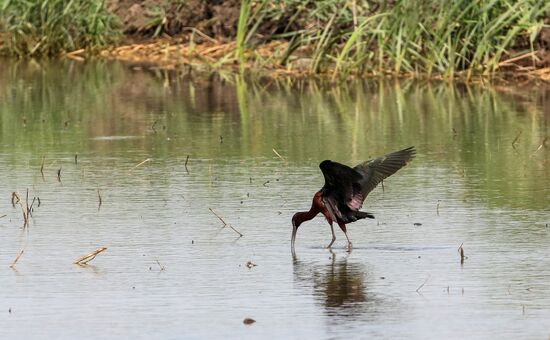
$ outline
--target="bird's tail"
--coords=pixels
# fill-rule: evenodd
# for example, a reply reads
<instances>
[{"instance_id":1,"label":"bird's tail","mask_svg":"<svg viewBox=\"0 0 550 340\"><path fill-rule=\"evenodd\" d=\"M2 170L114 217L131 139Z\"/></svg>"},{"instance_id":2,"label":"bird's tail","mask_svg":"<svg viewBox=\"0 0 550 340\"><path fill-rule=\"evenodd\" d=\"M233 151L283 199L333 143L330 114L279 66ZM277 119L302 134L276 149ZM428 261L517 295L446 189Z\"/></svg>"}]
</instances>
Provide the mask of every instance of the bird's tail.
<instances>
[{"instance_id":1,"label":"bird's tail","mask_svg":"<svg viewBox=\"0 0 550 340\"><path fill-rule=\"evenodd\" d=\"M355 217L358 219L369 218L373 219L376 217L372 214L367 212L358 211L356 212L355 213Z\"/></svg>"}]
</instances>

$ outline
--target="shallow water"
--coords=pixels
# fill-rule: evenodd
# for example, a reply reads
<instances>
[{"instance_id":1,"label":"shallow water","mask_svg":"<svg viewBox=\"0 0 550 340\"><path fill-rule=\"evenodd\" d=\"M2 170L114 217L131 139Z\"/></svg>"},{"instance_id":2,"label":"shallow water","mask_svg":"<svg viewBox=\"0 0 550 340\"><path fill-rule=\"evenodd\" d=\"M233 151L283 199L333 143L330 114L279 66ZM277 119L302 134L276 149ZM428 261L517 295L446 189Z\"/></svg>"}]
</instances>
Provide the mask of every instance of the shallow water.
<instances>
[{"instance_id":1,"label":"shallow water","mask_svg":"<svg viewBox=\"0 0 550 340\"><path fill-rule=\"evenodd\" d=\"M350 83L337 87L330 84L189 76L102 62L83 64L67 62L51 65L2 61L0 73L0 259L0 337L8 339L173 338L479 338L548 338L550 331L550 139L550 105L545 87L454 86L411 82ZM329 159L351 164L411 145L418 147L418 157L368 196L364 208L378 218L347 226L355 248L347 254L343 235L339 230L333 252L323 248L330 240L330 228L320 216L299 228L296 259L290 253L291 216L295 211L308 209L313 195L324 183L317 163ZM12 192L20 192L24 200L28 188L30 197L40 198L25 229L20 207L11 203ZM86 266L72 265L73 260L102 246L109 248ZM241 237L223 225L210 208L245 236ZM463 243L467 259L461 264L457 248ZM10 266L21 249L25 249L14 270ZM247 316L257 321L249 327L242 323ZM246 262L251 261L258 265L248 269Z\"/></svg>"}]
</instances>

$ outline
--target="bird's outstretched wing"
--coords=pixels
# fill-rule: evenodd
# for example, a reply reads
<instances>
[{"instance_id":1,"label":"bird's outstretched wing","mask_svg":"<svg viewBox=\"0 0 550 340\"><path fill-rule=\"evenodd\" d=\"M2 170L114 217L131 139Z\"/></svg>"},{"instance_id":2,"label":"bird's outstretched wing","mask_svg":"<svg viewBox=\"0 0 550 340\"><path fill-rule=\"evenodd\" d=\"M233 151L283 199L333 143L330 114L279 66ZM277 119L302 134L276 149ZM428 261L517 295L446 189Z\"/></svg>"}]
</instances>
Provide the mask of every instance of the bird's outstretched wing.
<instances>
[{"instance_id":1,"label":"bird's outstretched wing","mask_svg":"<svg viewBox=\"0 0 550 340\"><path fill-rule=\"evenodd\" d=\"M363 201L366 197L381 181L397 172L401 168L416 156L416 151L414 147L410 147L405 149L384 155L384 156L369 160L354 167L353 169L362 175L362 179L359 182L361 189L361 198Z\"/></svg>"}]
</instances>

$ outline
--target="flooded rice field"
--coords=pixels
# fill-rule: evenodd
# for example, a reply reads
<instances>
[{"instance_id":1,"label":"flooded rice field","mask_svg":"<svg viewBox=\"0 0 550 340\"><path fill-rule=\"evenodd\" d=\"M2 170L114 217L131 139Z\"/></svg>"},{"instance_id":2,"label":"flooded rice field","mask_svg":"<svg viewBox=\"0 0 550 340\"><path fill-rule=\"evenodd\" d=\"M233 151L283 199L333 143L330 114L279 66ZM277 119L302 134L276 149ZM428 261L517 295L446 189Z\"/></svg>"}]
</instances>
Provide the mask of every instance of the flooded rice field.
<instances>
[{"instance_id":1,"label":"flooded rice field","mask_svg":"<svg viewBox=\"0 0 550 340\"><path fill-rule=\"evenodd\" d=\"M550 331L550 108L548 88L531 86L504 87L475 84L471 86L391 81L331 84L198 76L147 70L115 63L64 63L44 65L3 61L0 70L0 338L7 339L55 338L60 339L123 338L135 339L230 338L371 338L442 339L548 338ZM377 217L347 225L354 249L348 254L344 235L339 229L332 251L324 248L331 240L330 229L321 215L299 228L295 258L290 254L291 218L295 212L309 209L313 195L325 182L317 164L326 158L350 165L413 145L417 147L417 158L370 193L363 208ZM108 248L84 266L72 262L102 246ZM463 264L458 248L463 244ZM245 317L256 321L245 326Z\"/></svg>"}]
</instances>

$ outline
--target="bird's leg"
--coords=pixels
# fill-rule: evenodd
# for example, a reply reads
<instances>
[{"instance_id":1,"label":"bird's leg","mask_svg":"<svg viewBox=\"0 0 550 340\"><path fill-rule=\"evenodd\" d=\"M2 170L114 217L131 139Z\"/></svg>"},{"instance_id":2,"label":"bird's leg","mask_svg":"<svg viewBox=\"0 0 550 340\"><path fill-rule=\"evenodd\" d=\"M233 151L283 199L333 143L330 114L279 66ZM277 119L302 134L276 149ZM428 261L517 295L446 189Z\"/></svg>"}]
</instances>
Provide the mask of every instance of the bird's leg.
<instances>
[{"instance_id":1,"label":"bird's leg","mask_svg":"<svg viewBox=\"0 0 550 340\"><path fill-rule=\"evenodd\" d=\"M346 225L343 223L339 223L339 226L344 233L348 242L348 251L352 252L351 251L352 247L352 243L349 238L347 234L347 232Z\"/></svg>"},{"instance_id":2,"label":"bird's leg","mask_svg":"<svg viewBox=\"0 0 550 340\"><path fill-rule=\"evenodd\" d=\"M335 242L336 238L334 230L333 223L330 223L331 230L332 234L332 241L330 243L326 248L331 248L332 244Z\"/></svg>"}]
</instances>

